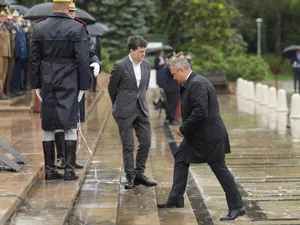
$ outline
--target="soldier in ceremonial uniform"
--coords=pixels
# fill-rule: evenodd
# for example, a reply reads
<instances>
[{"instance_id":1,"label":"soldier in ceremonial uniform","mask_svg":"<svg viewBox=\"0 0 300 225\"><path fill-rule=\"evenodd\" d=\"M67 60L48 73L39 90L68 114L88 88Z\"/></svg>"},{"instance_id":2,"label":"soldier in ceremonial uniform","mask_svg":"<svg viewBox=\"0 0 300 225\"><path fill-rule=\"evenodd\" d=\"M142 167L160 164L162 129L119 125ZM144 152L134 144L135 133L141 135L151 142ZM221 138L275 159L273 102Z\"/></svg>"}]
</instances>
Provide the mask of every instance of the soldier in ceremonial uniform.
<instances>
[{"instance_id":1,"label":"soldier in ceremonial uniform","mask_svg":"<svg viewBox=\"0 0 300 225\"><path fill-rule=\"evenodd\" d=\"M5 95L4 94L4 89L6 76L8 69L8 63L9 59L11 56L10 39L9 32L4 23L5 23L6 19L6 15L5 11L0 11L0 100L5 100L10 98Z\"/></svg>"},{"instance_id":2,"label":"soldier in ceremonial uniform","mask_svg":"<svg viewBox=\"0 0 300 225\"><path fill-rule=\"evenodd\" d=\"M65 167L65 152L64 137L64 133L62 132L57 132L55 135L55 141L57 156L57 168L62 169ZM98 58L90 45L89 52L89 61L90 67L93 67L93 71L94 77L97 77L98 75L101 71L100 63ZM80 121L82 124L85 120L85 97L84 94L79 104L80 116ZM69 14L70 17L81 23L85 23L84 22L76 18L76 8L75 3L70 3ZM80 169L84 167L76 161L75 160L75 168ZM85 75L89 77L90 73Z\"/></svg>"},{"instance_id":3,"label":"soldier in ceremonial uniform","mask_svg":"<svg viewBox=\"0 0 300 225\"><path fill-rule=\"evenodd\" d=\"M45 179L50 180L55 179L74 180L78 178L74 171L75 167L77 138L78 105L85 91L89 89L89 62L88 35L85 25L74 20L68 15L70 4L70 0L53 0L53 15L36 23L33 30L30 57L30 67L31 89L35 89L37 95L41 101L41 118L43 147L45 163ZM55 165L55 156L54 143L55 133L63 131L65 135L65 157L66 165L64 169L64 175L59 173Z\"/></svg>"},{"instance_id":4,"label":"soldier in ceremonial uniform","mask_svg":"<svg viewBox=\"0 0 300 225\"><path fill-rule=\"evenodd\" d=\"M11 93L11 85L12 77L15 55L15 36L16 32L12 19L13 18L11 13L9 12L7 16L7 19L5 25L9 32L10 36L11 58L10 56L8 64L8 70L5 82L4 93L8 96L10 97Z\"/></svg>"}]
</instances>

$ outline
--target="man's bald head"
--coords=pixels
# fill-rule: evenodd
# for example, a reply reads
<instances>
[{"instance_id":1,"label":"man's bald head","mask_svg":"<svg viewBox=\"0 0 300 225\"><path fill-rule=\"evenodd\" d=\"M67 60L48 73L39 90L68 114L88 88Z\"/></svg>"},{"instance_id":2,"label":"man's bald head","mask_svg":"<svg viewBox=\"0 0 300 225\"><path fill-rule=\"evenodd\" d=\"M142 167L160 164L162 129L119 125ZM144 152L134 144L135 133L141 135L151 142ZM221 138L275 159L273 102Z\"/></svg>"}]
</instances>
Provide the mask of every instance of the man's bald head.
<instances>
[{"instance_id":1,"label":"man's bald head","mask_svg":"<svg viewBox=\"0 0 300 225\"><path fill-rule=\"evenodd\" d=\"M63 12L68 14L70 6L70 3L64 3L66 2L60 3L62 2L56 2L58 3L53 3L52 7L54 12Z\"/></svg>"}]
</instances>

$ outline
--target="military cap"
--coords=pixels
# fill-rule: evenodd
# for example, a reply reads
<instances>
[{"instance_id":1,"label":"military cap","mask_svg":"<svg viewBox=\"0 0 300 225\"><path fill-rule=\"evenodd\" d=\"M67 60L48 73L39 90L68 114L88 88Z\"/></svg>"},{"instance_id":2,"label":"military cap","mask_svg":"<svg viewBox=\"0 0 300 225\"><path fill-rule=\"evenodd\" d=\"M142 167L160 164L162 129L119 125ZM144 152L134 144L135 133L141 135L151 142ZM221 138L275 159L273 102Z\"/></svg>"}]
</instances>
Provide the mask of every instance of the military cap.
<instances>
[{"instance_id":1,"label":"military cap","mask_svg":"<svg viewBox=\"0 0 300 225\"><path fill-rule=\"evenodd\" d=\"M6 16L6 12L3 10L1 11L0 12L0 16L2 17Z\"/></svg>"},{"instance_id":2,"label":"military cap","mask_svg":"<svg viewBox=\"0 0 300 225\"><path fill-rule=\"evenodd\" d=\"M53 0L53 3L70 3L73 1L71 0Z\"/></svg>"},{"instance_id":3,"label":"military cap","mask_svg":"<svg viewBox=\"0 0 300 225\"><path fill-rule=\"evenodd\" d=\"M75 4L76 3L70 3L70 6L69 11L76 11L77 10Z\"/></svg>"},{"instance_id":4,"label":"military cap","mask_svg":"<svg viewBox=\"0 0 300 225\"><path fill-rule=\"evenodd\" d=\"M12 15L14 17L19 17L19 12L16 10L15 9Z\"/></svg>"},{"instance_id":5,"label":"military cap","mask_svg":"<svg viewBox=\"0 0 300 225\"><path fill-rule=\"evenodd\" d=\"M8 17L6 18L11 20L12 19L12 15L11 12L8 12L7 16Z\"/></svg>"}]
</instances>

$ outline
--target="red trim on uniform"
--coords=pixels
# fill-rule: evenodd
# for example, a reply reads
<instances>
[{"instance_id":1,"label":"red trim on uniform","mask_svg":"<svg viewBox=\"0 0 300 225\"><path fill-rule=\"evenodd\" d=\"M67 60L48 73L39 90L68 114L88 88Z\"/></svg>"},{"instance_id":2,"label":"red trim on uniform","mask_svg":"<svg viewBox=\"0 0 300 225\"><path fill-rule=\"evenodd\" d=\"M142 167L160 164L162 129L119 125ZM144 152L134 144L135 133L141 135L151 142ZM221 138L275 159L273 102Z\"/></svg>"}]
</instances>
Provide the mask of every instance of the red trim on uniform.
<instances>
[{"instance_id":1,"label":"red trim on uniform","mask_svg":"<svg viewBox=\"0 0 300 225\"><path fill-rule=\"evenodd\" d=\"M35 22L38 23L48 18L42 18L40 19L39 19Z\"/></svg>"},{"instance_id":2,"label":"red trim on uniform","mask_svg":"<svg viewBox=\"0 0 300 225\"><path fill-rule=\"evenodd\" d=\"M87 24L83 21L77 18L74 19L80 23L85 24L83 25Z\"/></svg>"}]
</instances>

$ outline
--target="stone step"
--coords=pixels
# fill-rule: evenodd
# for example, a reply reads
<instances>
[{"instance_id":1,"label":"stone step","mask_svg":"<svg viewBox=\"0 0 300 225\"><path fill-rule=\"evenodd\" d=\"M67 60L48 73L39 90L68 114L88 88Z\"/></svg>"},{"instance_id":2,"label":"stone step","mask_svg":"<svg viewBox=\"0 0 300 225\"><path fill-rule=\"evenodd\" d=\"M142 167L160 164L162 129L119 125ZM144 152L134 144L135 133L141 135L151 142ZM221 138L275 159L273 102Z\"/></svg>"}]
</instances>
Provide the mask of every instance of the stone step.
<instances>
[{"instance_id":1,"label":"stone step","mask_svg":"<svg viewBox=\"0 0 300 225\"><path fill-rule=\"evenodd\" d=\"M49 224L53 225L58 224L64 224L67 219L83 180L84 174L86 171L86 167L91 157L87 148L82 139L80 142L80 150L77 159L86 166L85 167L83 170L77 170L79 177L79 179L75 181L64 182L63 180L45 181L42 174L37 181L28 192L28 194L24 194L25 200L30 206L29 208L25 204L21 204L20 207L5 224L8 225L23 224L27 224L31 221L36 221L36 224ZM86 138L86 140L92 151L96 148L96 144L103 131L106 121L110 112L110 101L107 92L105 92L98 103L91 105L94 107L93 111L88 118L86 122L82 124L82 131ZM36 145L37 153L31 155L40 159L36 160L41 163L39 168L43 168L43 158L41 144L41 140L37 139ZM39 137L40 129L37 129L35 135ZM8 215L11 216L6 212L6 220ZM9 212L13 212L11 208ZM99 92L100 96L103 93ZM16 205L13 208L15 211Z\"/></svg>"},{"instance_id":2,"label":"stone step","mask_svg":"<svg viewBox=\"0 0 300 225\"><path fill-rule=\"evenodd\" d=\"M84 180L74 204L70 217L68 219L67 224L74 225L81 224L79 220L83 221L86 224L116 224L117 220L117 216L119 197L121 171L122 153L116 124L112 116L110 116L106 125L105 131L101 136L96 147L93 158L88 166L87 172L85 176Z\"/></svg>"}]
</instances>

